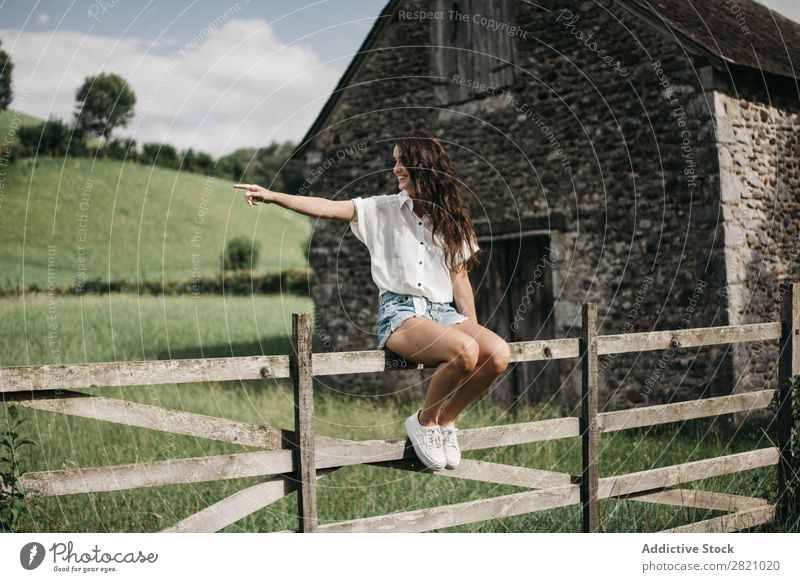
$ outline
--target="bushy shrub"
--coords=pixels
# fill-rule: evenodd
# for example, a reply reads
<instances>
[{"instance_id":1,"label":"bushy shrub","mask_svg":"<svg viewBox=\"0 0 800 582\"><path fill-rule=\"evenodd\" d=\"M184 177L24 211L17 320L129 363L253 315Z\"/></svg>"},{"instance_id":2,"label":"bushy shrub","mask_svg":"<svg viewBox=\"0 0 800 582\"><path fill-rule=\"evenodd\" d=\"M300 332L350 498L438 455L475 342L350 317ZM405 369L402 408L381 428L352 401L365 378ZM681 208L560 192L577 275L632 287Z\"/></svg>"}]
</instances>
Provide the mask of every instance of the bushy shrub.
<instances>
[{"instance_id":1,"label":"bushy shrub","mask_svg":"<svg viewBox=\"0 0 800 582\"><path fill-rule=\"evenodd\" d=\"M256 294L288 293L306 296L310 293L312 274L309 268L291 268L276 272L260 272L248 270L228 271L194 277L175 279L115 279L110 281L99 279L87 279L79 285L66 283L48 287L46 291L59 295L105 294L110 293L130 293L158 295L213 294L249 295ZM0 297L9 297L44 291L38 285L33 284L23 287L9 283L4 287L0 287Z\"/></svg>"},{"instance_id":2,"label":"bushy shrub","mask_svg":"<svg viewBox=\"0 0 800 582\"><path fill-rule=\"evenodd\" d=\"M213 158L209 154L202 152L198 152L195 157L195 168L199 171L208 175L213 173L215 164Z\"/></svg>"},{"instance_id":3,"label":"bushy shrub","mask_svg":"<svg viewBox=\"0 0 800 582\"><path fill-rule=\"evenodd\" d=\"M235 270L252 269L256 266L259 253L259 245L256 241L248 239L244 237L236 237L228 241L225 251L222 257L222 266L223 270Z\"/></svg>"},{"instance_id":4,"label":"bushy shrub","mask_svg":"<svg viewBox=\"0 0 800 582\"><path fill-rule=\"evenodd\" d=\"M85 142L85 136L57 118L52 117L48 120L38 125L21 127L17 130L18 144L14 149L14 158L26 157L45 156L61 157L66 155L75 156L86 156L88 152Z\"/></svg>"},{"instance_id":5,"label":"bushy shrub","mask_svg":"<svg viewBox=\"0 0 800 582\"><path fill-rule=\"evenodd\" d=\"M88 147L88 157L118 160L130 162L137 161L139 156L136 146L136 141L131 138L113 139L108 143L103 143Z\"/></svg>"},{"instance_id":6,"label":"bushy shrub","mask_svg":"<svg viewBox=\"0 0 800 582\"><path fill-rule=\"evenodd\" d=\"M179 164L182 171L194 172L213 176L222 175L216 170L214 160L209 154L202 152L197 152L190 148L179 153ZM224 177L229 178L226 174Z\"/></svg>"},{"instance_id":7,"label":"bushy shrub","mask_svg":"<svg viewBox=\"0 0 800 582\"><path fill-rule=\"evenodd\" d=\"M148 143L142 145L142 151L139 157L139 162L150 165L158 165L164 167L176 169L179 167L179 161L176 149L172 146L167 144L153 143Z\"/></svg>"},{"instance_id":8,"label":"bushy shrub","mask_svg":"<svg viewBox=\"0 0 800 582\"><path fill-rule=\"evenodd\" d=\"M138 153L136 147L136 141L131 138L123 138L110 141L104 148L104 157L117 160L136 161L138 157Z\"/></svg>"}]
</instances>

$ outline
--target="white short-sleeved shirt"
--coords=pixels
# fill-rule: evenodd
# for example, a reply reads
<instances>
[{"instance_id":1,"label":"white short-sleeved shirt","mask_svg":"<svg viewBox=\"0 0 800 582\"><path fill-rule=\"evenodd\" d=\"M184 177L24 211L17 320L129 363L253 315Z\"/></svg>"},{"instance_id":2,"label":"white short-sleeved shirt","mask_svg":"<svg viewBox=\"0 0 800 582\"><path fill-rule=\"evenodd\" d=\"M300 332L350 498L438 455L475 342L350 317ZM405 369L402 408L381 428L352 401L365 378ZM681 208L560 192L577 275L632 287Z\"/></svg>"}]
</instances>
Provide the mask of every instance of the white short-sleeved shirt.
<instances>
[{"instance_id":1,"label":"white short-sleeved shirt","mask_svg":"<svg viewBox=\"0 0 800 582\"><path fill-rule=\"evenodd\" d=\"M366 245L370 253L372 277L381 295L386 291L425 297L433 302L453 302L452 279L445 264L443 250L440 245L441 237L437 232L438 244L434 244L430 219L427 214L420 219L413 211L413 201L404 189L397 194L373 196L365 198L357 197L353 199L357 214L357 220L349 223L356 237ZM464 241L465 260L480 248L474 242L472 247Z\"/></svg>"}]
</instances>

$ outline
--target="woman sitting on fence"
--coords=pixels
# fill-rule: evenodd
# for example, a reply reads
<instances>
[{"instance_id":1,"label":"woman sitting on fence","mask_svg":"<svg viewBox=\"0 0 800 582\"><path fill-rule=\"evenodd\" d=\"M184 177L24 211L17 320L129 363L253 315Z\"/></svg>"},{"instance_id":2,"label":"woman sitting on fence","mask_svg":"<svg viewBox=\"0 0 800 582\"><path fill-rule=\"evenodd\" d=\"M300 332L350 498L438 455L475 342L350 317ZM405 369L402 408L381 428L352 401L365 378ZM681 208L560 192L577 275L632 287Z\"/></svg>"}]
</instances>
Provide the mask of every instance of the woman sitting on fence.
<instances>
[{"instance_id":1,"label":"woman sitting on fence","mask_svg":"<svg viewBox=\"0 0 800 582\"><path fill-rule=\"evenodd\" d=\"M247 204L273 203L308 216L346 220L355 234L370 250L372 277L380 292L377 321L378 349L386 348L410 361L435 367L422 408L407 418L404 425L417 456L430 470L453 469L461 462L455 422L458 415L494 382L508 366L509 346L502 338L478 324L468 272L482 255L455 176L453 163L439 141L427 131L419 131L416 136L397 139L393 148L394 174L398 181L400 193L339 201L273 192L256 185L238 184L233 187L244 189ZM454 300L458 311L450 304Z\"/></svg>"}]
</instances>

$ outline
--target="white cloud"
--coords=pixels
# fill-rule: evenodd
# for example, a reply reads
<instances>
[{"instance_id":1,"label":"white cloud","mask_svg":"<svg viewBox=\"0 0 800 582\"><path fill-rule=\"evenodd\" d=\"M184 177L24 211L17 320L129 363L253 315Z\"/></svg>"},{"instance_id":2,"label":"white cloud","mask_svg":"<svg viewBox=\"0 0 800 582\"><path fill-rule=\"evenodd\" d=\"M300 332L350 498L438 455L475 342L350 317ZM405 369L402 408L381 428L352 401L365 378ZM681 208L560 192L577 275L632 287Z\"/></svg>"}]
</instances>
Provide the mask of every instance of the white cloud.
<instances>
[{"instance_id":1,"label":"white cloud","mask_svg":"<svg viewBox=\"0 0 800 582\"><path fill-rule=\"evenodd\" d=\"M800 2L797 0L757 0L757 1L773 10L778 12L785 16L798 22L800 22Z\"/></svg>"},{"instance_id":2,"label":"white cloud","mask_svg":"<svg viewBox=\"0 0 800 582\"><path fill-rule=\"evenodd\" d=\"M37 22L41 24L45 23L49 20L49 16L47 14L43 13L39 14L37 18Z\"/></svg>"},{"instance_id":3,"label":"white cloud","mask_svg":"<svg viewBox=\"0 0 800 582\"><path fill-rule=\"evenodd\" d=\"M154 41L131 37L118 39L67 31L43 32L24 32L0 29L3 45L13 59L15 100L10 107L43 118L53 115L71 120L75 93L86 77L103 72L117 73L127 80L137 96L136 115L126 128L117 131L116 135L134 137L139 142L162 141L180 148L191 147L217 156L241 147L255 147L277 140L300 139L313 121L347 64L347 58L324 66L314 52L303 46L286 46L277 39L268 23L261 19L246 20L234 18L223 23L199 30L192 41L184 45L172 45L172 56L149 53Z\"/></svg>"}]
</instances>

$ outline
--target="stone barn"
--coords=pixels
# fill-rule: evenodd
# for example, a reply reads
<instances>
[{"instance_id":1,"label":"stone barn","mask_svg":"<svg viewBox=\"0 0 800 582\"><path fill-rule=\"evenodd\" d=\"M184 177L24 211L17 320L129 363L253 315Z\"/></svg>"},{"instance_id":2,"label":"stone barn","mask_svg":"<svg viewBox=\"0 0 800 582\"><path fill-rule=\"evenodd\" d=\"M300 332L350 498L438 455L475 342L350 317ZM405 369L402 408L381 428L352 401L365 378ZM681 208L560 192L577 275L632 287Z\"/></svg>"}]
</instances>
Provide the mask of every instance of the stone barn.
<instances>
[{"instance_id":1,"label":"stone barn","mask_svg":"<svg viewBox=\"0 0 800 582\"><path fill-rule=\"evenodd\" d=\"M420 126L437 133L453 157L484 255L482 263L470 272L479 322L510 341L578 337L582 302L597 302L600 335L777 321L786 282L798 280L800 161L798 72L792 66L800 66L800 25L749 0L441 1L389 1L294 156L307 164L307 178L300 193L339 200L398 192L391 161L392 139ZM601 410L776 387L777 341L600 357ZM343 222L315 220L309 248L316 327L314 351L375 350L378 289L371 280L368 251ZM580 390L580 370L575 360L512 364L488 396L508 405L521 400L575 406ZM421 399L430 370L322 377L320 387L361 395L405 393Z\"/></svg>"}]
</instances>

